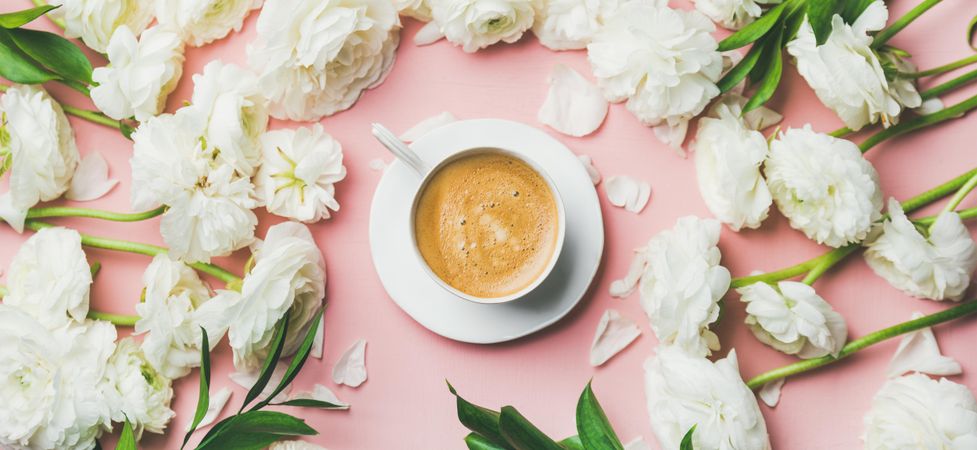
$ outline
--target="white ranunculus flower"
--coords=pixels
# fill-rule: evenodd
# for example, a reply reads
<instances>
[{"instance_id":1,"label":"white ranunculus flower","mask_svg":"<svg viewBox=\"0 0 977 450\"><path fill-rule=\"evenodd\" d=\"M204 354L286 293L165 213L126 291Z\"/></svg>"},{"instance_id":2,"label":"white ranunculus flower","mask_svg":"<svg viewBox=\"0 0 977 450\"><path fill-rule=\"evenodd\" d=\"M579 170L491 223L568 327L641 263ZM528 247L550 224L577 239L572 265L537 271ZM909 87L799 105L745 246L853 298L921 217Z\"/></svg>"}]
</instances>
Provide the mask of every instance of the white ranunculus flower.
<instances>
[{"instance_id":1,"label":"white ranunculus flower","mask_svg":"<svg viewBox=\"0 0 977 450\"><path fill-rule=\"evenodd\" d=\"M235 65L215 60L205 66L202 74L193 75L194 87L190 108L206 120L204 135L209 146L219 149L219 157L245 176L252 176L261 158L260 136L266 131L268 123L268 114L267 101L258 85L257 78L254 74Z\"/></svg>"},{"instance_id":2,"label":"white ranunculus flower","mask_svg":"<svg viewBox=\"0 0 977 450\"><path fill-rule=\"evenodd\" d=\"M118 422L130 421L137 441L141 437L144 430L154 433L163 433L169 420L176 415L169 407L173 394L171 380L159 374L146 358L139 346L130 336L118 342L115 351L109 360L104 378L100 386L101 391L112 408L112 421Z\"/></svg>"},{"instance_id":3,"label":"white ranunculus flower","mask_svg":"<svg viewBox=\"0 0 977 450\"><path fill-rule=\"evenodd\" d=\"M765 173L768 186L779 209L790 221L792 227L802 231L812 240L833 247L839 247L865 239L875 221L881 218L882 196L878 174L854 143L814 131L807 125L800 129L789 129L772 142L769 156L765 164Z\"/></svg>"},{"instance_id":4,"label":"white ranunculus flower","mask_svg":"<svg viewBox=\"0 0 977 450\"><path fill-rule=\"evenodd\" d=\"M250 64L259 74L259 84L270 102L270 114L276 118L306 121L314 121L351 107L363 92L382 83L393 64L400 37L400 24L396 9L390 0L270 0L265 4L257 21L257 38L247 51Z\"/></svg>"},{"instance_id":5,"label":"white ranunculus flower","mask_svg":"<svg viewBox=\"0 0 977 450\"><path fill-rule=\"evenodd\" d=\"M198 47L223 38L232 31L240 31L244 20L252 10L260 7L263 0L156 0L155 11L159 24L179 32L183 40L190 45Z\"/></svg>"},{"instance_id":6,"label":"white ranunculus flower","mask_svg":"<svg viewBox=\"0 0 977 450\"><path fill-rule=\"evenodd\" d=\"M325 266L320 252L307 226L294 222L286 222L270 227L264 241L254 252L254 266L244 279L240 293L232 291L220 291L219 296L210 301L224 302L230 306L224 316L229 327L228 336L234 355L234 363L237 368L245 371L257 369L269 352L276 325L285 314L289 315L289 327L282 356L286 356L295 352L307 333L316 312L320 311L325 293Z\"/></svg>"},{"instance_id":7,"label":"white ranunculus flower","mask_svg":"<svg viewBox=\"0 0 977 450\"><path fill-rule=\"evenodd\" d=\"M967 387L942 378L938 381L921 374L911 374L888 381L874 397L871 409L864 418L865 430L863 437L866 450L941 449L961 450L977 448L977 401Z\"/></svg>"},{"instance_id":8,"label":"white ranunculus flower","mask_svg":"<svg viewBox=\"0 0 977 450\"><path fill-rule=\"evenodd\" d=\"M335 184L346 177L346 169L343 165L343 156L341 144L334 139L318 123L309 128L301 128L293 130L279 130L268 132L261 138L263 155L262 164L255 179L256 193L270 213L308 223L330 218L330 210L338 211L340 206L335 197Z\"/></svg>"},{"instance_id":9,"label":"white ranunculus flower","mask_svg":"<svg viewBox=\"0 0 977 450\"><path fill-rule=\"evenodd\" d=\"M140 347L148 362L166 378L177 379L187 375L191 368L199 366L202 340L201 326L207 331L211 349L219 342L225 331L220 325L222 311L217 304L208 301L211 295L210 289L201 281L196 271L181 262L171 260L165 255L157 255L143 274L144 292L144 301L137 304L135 308L140 318L134 329L136 334L147 333Z\"/></svg>"},{"instance_id":10,"label":"white ranunculus flower","mask_svg":"<svg viewBox=\"0 0 977 450\"><path fill-rule=\"evenodd\" d=\"M883 1L875 1L850 25L845 23L840 15L835 14L832 20L832 31L827 41L818 47L812 27L805 20L794 39L787 44L787 51L796 58L798 70L825 105L834 110L849 129L858 130L866 125L881 121L886 127L897 122L903 107L914 108L920 106L921 100L913 85L902 82L897 87L891 86L878 56L871 47L873 36L868 33L884 28L888 17L887 9Z\"/></svg>"},{"instance_id":11,"label":"white ranunculus flower","mask_svg":"<svg viewBox=\"0 0 977 450\"><path fill-rule=\"evenodd\" d=\"M696 9L725 28L732 30L737 30L750 23L762 15L763 11L760 5L765 4L773 4L780 3L782 0L695 0L695 5Z\"/></svg>"},{"instance_id":12,"label":"white ranunculus flower","mask_svg":"<svg viewBox=\"0 0 977 450\"><path fill-rule=\"evenodd\" d=\"M47 0L50 5L62 5L51 13L54 17L64 19L66 26L65 35L70 38L81 38L85 45L98 52L105 53L111 38L117 28L124 25L131 29L134 34L139 35L153 21L153 1L143 0Z\"/></svg>"},{"instance_id":13,"label":"white ranunculus flower","mask_svg":"<svg viewBox=\"0 0 977 450\"><path fill-rule=\"evenodd\" d=\"M710 325L718 320L720 309L719 302L728 290L731 280L729 271L720 265L721 253L717 246L721 227L719 221L688 216L679 219L672 229L662 231L650 240L645 251L647 262L640 280L641 303L650 319L651 326L660 342L678 347L691 354L704 356L719 348L718 337L709 329Z\"/></svg>"},{"instance_id":14,"label":"white ranunculus flower","mask_svg":"<svg viewBox=\"0 0 977 450\"><path fill-rule=\"evenodd\" d=\"M554 50L584 49L603 24L604 18L614 13L619 5L630 0L544 0L537 3L536 17L533 27L533 32L544 46Z\"/></svg>"},{"instance_id":15,"label":"white ranunculus flower","mask_svg":"<svg viewBox=\"0 0 977 450\"><path fill-rule=\"evenodd\" d=\"M143 121L162 112L168 96L176 87L182 74L184 58L183 43L177 34L157 26L146 30L138 39L128 27L124 25L115 30L107 49L109 66L95 68L91 78L98 84L91 89L91 96L96 106L109 117L120 120L135 116L136 120Z\"/></svg>"},{"instance_id":16,"label":"white ranunculus flower","mask_svg":"<svg viewBox=\"0 0 977 450\"><path fill-rule=\"evenodd\" d=\"M400 14L417 19L424 22L429 22L432 18L430 0L393 0L395 6L398 10Z\"/></svg>"},{"instance_id":17,"label":"white ranunculus flower","mask_svg":"<svg viewBox=\"0 0 977 450\"><path fill-rule=\"evenodd\" d=\"M513 43L517 41L533 26L536 7L539 0L429 0L433 21L447 40L470 53L500 42Z\"/></svg>"},{"instance_id":18,"label":"white ranunculus flower","mask_svg":"<svg viewBox=\"0 0 977 450\"><path fill-rule=\"evenodd\" d=\"M735 231L745 228L758 228L768 215L773 199L761 172L761 167L768 154L769 146L763 134L748 127L741 116L741 109L735 104L719 103L714 110L714 117L700 118L694 145L696 170L700 192L708 208L717 218Z\"/></svg>"},{"instance_id":19,"label":"white ranunculus flower","mask_svg":"<svg viewBox=\"0 0 977 450\"><path fill-rule=\"evenodd\" d=\"M9 191L0 197L0 217L19 232L23 230L23 224L28 210L39 202L53 200L59 197L69 188L71 179L80 159L72 129L60 105L41 88L34 86L15 85L10 87L0 99L0 159L9 159Z\"/></svg>"},{"instance_id":20,"label":"white ranunculus flower","mask_svg":"<svg viewBox=\"0 0 977 450\"><path fill-rule=\"evenodd\" d=\"M645 382L648 408L652 426L662 448L667 449L677 449L683 437L692 426L697 426L692 438L693 448L700 449L750 450L767 450L771 448L765 422L753 393L743 381L740 374L735 350L731 350L726 358L713 362L701 356L691 355L673 346L660 346L656 355L645 363Z\"/></svg>"},{"instance_id":21,"label":"white ranunculus flower","mask_svg":"<svg viewBox=\"0 0 977 450\"><path fill-rule=\"evenodd\" d=\"M809 285L793 281L779 281L776 286L760 282L737 289L741 296L741 300L747 304L746 310L747 314L746 323L760 341L780 351L807 359L821 357L829 354L837 356L846 342L847 336L847 325L843 317L838 313Z\"/></svg>"},{"instance_id":22,"label":"white ranunculus flower","mask_svg":"<svg viewBox=\"0 0 977 450\"><path fill-rule=\"evenodd\" d=\"M889 199L889 218L881 227L882 233L866 244L865 258L870 267L893 286L913 296L935 300L961 300L971 283L971 278L977 268L977 246L958 214L951 212L942 212L925 237L906 216L899 202L894 199Z\"/></svg>"},{"instance_id":23,"label":"white ranunculus flower","mask_svg":"<svg viewBox=\"0 0 977 450\"><path fill-rule=\"evenodd\" d=\"M66 325L71 321L84 322L89 310L89 294L92 277L78 232L63 228L48 228L40 231L28 239L19 249L10 264L7 279L8 292L3 301L33 315L41 323L50 329Z\"/></svg>"},{"instance_id":24,"label":"white ranunculus flower","mask_svg":"<svg viewBox=\"0 0 977 450\"><path fill-rule=\"evenodd\" d=\"M684 139L689 120L702 112L710 101L720 93L716 83L720 78L723 68L722 58L717 49L718 44L711 34L716 28L708 18L696 11L686 11L669 8L666 0L627 2L608 18L587 47L589 60L599 84L608 100L614 102L627 101L627 109L636 115L641 122L654 128L657 136L677 150Z\"/></svg>"}]
</instances>

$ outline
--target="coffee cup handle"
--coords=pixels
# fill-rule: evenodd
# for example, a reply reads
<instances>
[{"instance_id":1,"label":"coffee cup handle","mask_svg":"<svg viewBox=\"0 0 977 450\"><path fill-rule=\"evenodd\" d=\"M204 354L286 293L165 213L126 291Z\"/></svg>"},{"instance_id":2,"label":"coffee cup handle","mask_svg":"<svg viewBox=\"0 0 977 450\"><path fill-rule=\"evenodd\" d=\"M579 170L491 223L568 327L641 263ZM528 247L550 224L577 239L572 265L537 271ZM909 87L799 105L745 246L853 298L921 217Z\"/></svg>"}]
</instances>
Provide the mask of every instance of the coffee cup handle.
<instances>
[{"instance_id":1,"label":"coffee cup handle","mask_svg":"<svg viewBox=\"0 0 977 450\"><path fill-rule=\"evenodd\" d=\"M413 169L418 175L422 177L426 175L428 171L427 167L423 160L404 142L392 133L389 129L378 123L372 123L372 133L377 140L389 151L394 154L397 158Z\"/></svg>"}]
</instances>

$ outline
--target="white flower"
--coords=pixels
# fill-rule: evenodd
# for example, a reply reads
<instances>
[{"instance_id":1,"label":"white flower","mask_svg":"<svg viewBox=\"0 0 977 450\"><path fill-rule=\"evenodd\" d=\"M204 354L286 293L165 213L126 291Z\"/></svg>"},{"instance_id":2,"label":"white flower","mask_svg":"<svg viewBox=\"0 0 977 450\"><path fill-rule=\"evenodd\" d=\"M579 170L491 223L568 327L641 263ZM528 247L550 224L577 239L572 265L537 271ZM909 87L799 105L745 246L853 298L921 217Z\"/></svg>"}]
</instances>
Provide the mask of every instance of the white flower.
<instances>
[{"instance_id":1,"label":"white flower","mask_svg":"<svg viewBox=\"0 0 977 450\"><path fill-rule=\"evenodd\" d=\"M165 255L157 255L143 274L144 300L134 306L140 318L135 325L135 334L147 333L141 345L142 351L149 363L166 378L176 379L187 375L191 368L199 366L202 340L201 326L207 331L211 349L219 342L225 330L220 326L222 310L217 303L208 302L211 292L194 270L180 262L171 260Z\"/></svg>"},{"instance_id":2,"label":"white flower","mask_svg":"<svg viewBox=\"0 0 977 450\"><path fill-rule=\"evenodd\" d=\"M0 448L60 449L91 449L95 444L95 440L110 423L110 408L96 386L105 374L107 360L114 350L115 328L107 322L90 322L69 325L50 331L30 315L10 305L0 304L0 355L0 432Z\"/></svg>"},{"instance_id":3,"label":"white flower","mask_svg":"<svg viewBox=\"0 0 977 450\"><path fill-rule=\"evenodd\" d=\"M281 440L269 445L268 450L328 450L323 447L303 441L295 440Z\"/></svg>"},{"instance_id":4,"label":"white flower","mask_svg":"<svg viewBox=\"0 0 977 450\"><path fill-rule=\"evenodd\" d=\"M130 336L118 342L115 351L109 360L104 380L100 387L107 401L112 407L112 420L116 422L131 422L137 441L141 436L144 430L155 433L162 433L169 421L175 414L169 407L173 394L170 380L159 374L147 360L139 346Z\"/></svg>"},{"instance_id":5,"label":"white flower","mask_svg":"<svg viewBox=\"0 0 977 450\"><path fill-rule=\"evenodd\" d=\"M28 239L20 248L11 262L7 278L8 292L3 301L33 315L41 323L50 329L66 325L71 321L84 322L89 309L89 294L92 278L85 254L81 247L81 237L76 231L62 228L48 228L40 231Z\"/></svg>"},{"instance_id":6,"label":"white flower","mask_svg":"<svg viewBox=\"0 0 977 450\"><path fill-rule=\"evenodd\" d=\"M430 3L429 5L430 0L393 0L395 6L398 10L400 14L417 19L424 22L428 22L432 19Z\"/></svg>"},{"instance_id":7,"label":"white flower","mask_svg":"<svg viewBox=\"0 0 977 450\"><path fill-rule=\"evenodd\" d=\"M791 227L803 231L810 239L832 247L839 247L865 239L873 223L881 217L882 197L877 171L862 155L858 147L852 142L812 131L809 124L801 129L789 129L772 142L770 154L765 164L765 172L768 186L779 209L790 221Z\"/></svg>"},{"instance_id":8,"label":"white flower","mask_svg":"<svg viewBox=\"0 0 977 450\"><path fill-rule=\"evenodd\" d=\"M81 38L85 45L98 52L105 53L111 38L117 28L124 25L131 29L134 34L139 35L153 20L153 2L145 0L48 0L49 4L62 6L52 11L52 16L63 19L66 25L65 36L69 38Z\"/></svg>"},{"instance_id":9,"label":"white flower","mask_svg":"<svg viewBox=\"0 0 977 450\"><path fill-rule=\"evenodd\" d=\"M80 160L72 129L60 105L39 87L16 85L10 87L0 100L0 160L9 159L10 172L9 191L0 197L0 217L18 231L22 231L27 210L42 201L49 201L58 198L69 188L71 178Z\"/></svg>"},{"instance_id":10,"label":"white flower","mask_svg":"<svg viewBox=\"0 0 977 450\"><path fill-rule=\"evenodd\" d=\"M721 253L717 246L721 227L718 221L688 216L679 219L673 228L661 232L650 240L645 251L647 264L641 277L639 290L642 304L651 322L651 326L660 342L678 347L693 355L706 355L719 348L718 337L708 329L710 325L718 320L720 310L719 302L727 291L731 280L729 271L720 265Z\"/></svg>"},{"instance_id":11,"label":"white flower","mask_svg":"<svg viewBox=\"0 0 977 450\"><path fill-rule=\"evenodd\" d=\"M750 23L763 14L760 4L769 4L780 3L782 0L695 0L695 6L697 10L707 16L727 29L736 30Z\"/></svg>"},{"instance_id":12,"label":"white flower","mask_svg":"<svg viewBox=\"0 0 977 450\"><path fill-rule=\"evenodd\" d=\"M888 381L874 397L871 409L864 418L865 428L864 440L866 450L939 449L968 449L977 448L977 401L967 387L942 378L938 381L921 374L912 374Z\"/></svg>"},{"instance_id":13,"label":"white flower","mask_svg":"<svg viewBox=\"0 0 977 450\"><path fill-rule=\"evenodd\" d=\"M809 285L793 281L781 281L775 286L760 282L737 289L741 296L741 300L747 304L746 310L747 314L746 323L760 341L780 351L807 359L821 357L829 354L837 356L846 342L847 336L847 326L843 317L838 313Z\"/></svg>"},{"instance_id":14,"label":"white flower","mask_svg":"<svg viewBox=\"0 0 977 450\"><path fill-rule=\"evenodd\" d=\"M668 8L666 0L627 2L608 18L587 47L589 60L599 84L608 100L614 102L627 101L627 109L636 115L642 123L654 127L660 139L678 149L684 139L688 121L703 111L706 105L720 93L716 83L720 78L723 67L722 57L717 50L717 43L711 34L716 28L702 13Z\"/></svg>"},{"instance_id":15,"label":"white flower","mask_svg":"<svg viewBox=\"0 0 977 450\"><path fill-rule=\"evenodd\" d=\"M929 230L929 236L924 236L906 216L898 200L889 199L889 218L881 227L882 233L866 244L865 258L870 267L893 286L913 296L935 300L961 300L971 282L971 278L977 268L977 247L967 228L955 212L942 212Z\"/></svg>"},{"instance_id":16,"label":"white flower","mask_svg":"<svg viewBox=\"0 0 977 450\"><path fill-rule=\"evenodd\" d=\"M263 0L156 0L155 12L160 25L176 30L181 34L184 41L193 46L201 46L222 38L228 35L231 30L237 31L241 29L244 20L252 10L260 7Z\"/></svg>"},{"instance_id":17,"label":"white flower","mask_svg":"<svg viewBox=\"0 0 977 450\"><path fill-rule=\"evenodd\" d=\"M249 64L258 71L260 86L271 102L270 111L275 118L308 121L314 121L351 107L364 90L381 84L393 64L399 39L400 24L396 9L390 0L277 0L266 3L257 21L257 38L248 50Z\"/></svg>"},{"instance_id":18,"label":"white flower","mask_svg":"<svg viewBox=\"0 0 977 450\"><path fill-rule=\"evenodd\" d=\"M258 196L272 214L309 223L330 218L330 210L338 211L340 206L335 197L335 184L345 178L347 169L343 165L343 155L340 143L334 139L318 123L309 128L270 131L261 137L263 160L254 182Z\"/></svg>"},{"instance_id":19,"label":"white flower","mask_svg":"<svg viewBox=\"0 0 977 450\"><path fill-rule=\"evenodd\" d=\"M771 195L760 169L768 153L768 144L761 132L748 128L741 116L741 109L735 104L719 103L714 111L715 117L700 118L694 145L696 170L700 192L708 208L717 218L735 231L745 228L758 228L767 216L772 202Z\"/></svg>"},{"instance_id":20,"label":"white flower","mask_svg":"<svg viewBox=\"0 0 977 450\"><path fill-rule=\"evenodd\" d=\"M736 450L767 450L771 448L765 422L753 393L741 379L735 350L731 350L727 357L714 363L703 357L690 355L680 349L669 346L661 346L656 355L644 364L647 401L652 427L663 449L677 449L683 437L692 426L697 426L692 438L693 448Z\"/></svg>"},{"instance_id":21,"label":"white flower","mask_svg":"<svg viewBox=\"0 0 977 450\"><path fill-rule=\"evenodd\" d=\"M232 166L243 175L252 176L261 156L260 137L267 130L268 118L267 101L258 85L256 75L233 64L226 64L216 59L205 66L202 74L193 75L194 89L190 108L207 122L204 136L209 145L219 150L220 158Z\"/></svg>"},{"instance_id":22,"label":"white flower","mask_svg":"<svg viewBox=\"0 0 977 450\"><path fill-rule=\"evenodd\" d=\"M183 43L177 34L160 27L153 27L145 31L138 39L128 26L122 25L115 31L107 48L109 66L95 68L91 78L98 84L91 89L91 96L96 106L109 117L119 120L135 116L136 120L143 121L162 112L168 96L176 87L182 74L184 58Z\"/></svg>"},{"instance_id":23,"label":"white flower","mask_svg":"<svg viewBox=\"0 0 977 450\"><path fill-rule=\"evenodd\" d=\"M447 40L470 53L500 42L513 43L519 40L525 32L533 26L537 0L429 0L433 21Z\"/></svg>"},{"instance_id":24,"label":"white flower","mask_svg":"<svg viewBox=\"0 0 977 450\"><path fill-rule=\"evenodd\" d=\"M886 126L896 123L904 106L911 108L919 107L922 101L912 84L900 83L898 87L890 85L878 56L871 47L873 37L869 33L884 28L889 14L883 1L875 1L850 25L845 23L840 15L834 14L832 21L832 31L826 42L820 46L816 44L814 32L806 19L799 30L795 39L787 44L787 51L796 58L798 70L825 105L835 111L846 125L855 131L866 125L880 121Z\"/></svg>"},{"instance_id":25,"label":"white flower","mask_svg":"<svg viewBox=\"0 0 977 450\"><path fill-rule=\"evenodd\" d=\"M266 238L254 254L254 266L244 279L241 292L223 291L213 301L226 302L230 307L224 316L229 326L228 336L234 355L234 364L240 370L250 370L258 368L269 352L276 325L285 314L289 314L289 327L282 356L286 356L295 352L307 333L315 314L320 310L325 293L325 266L320 252L307 227L294 222L286 222L271 227L268 231Z\"/></svg>"},{"instance_id":26,"label":"white flower","mask_svg":"<svg viewBox=\"0 0 977 450\"><path fill-rule=\"evenodd\" d=\"M542 45L554 50L561 50L584 49L603 24L604 18L612 14L620 4L629 0L545 0L537 3L537 8L533 31Z\"/></svg>"}]
</instances>

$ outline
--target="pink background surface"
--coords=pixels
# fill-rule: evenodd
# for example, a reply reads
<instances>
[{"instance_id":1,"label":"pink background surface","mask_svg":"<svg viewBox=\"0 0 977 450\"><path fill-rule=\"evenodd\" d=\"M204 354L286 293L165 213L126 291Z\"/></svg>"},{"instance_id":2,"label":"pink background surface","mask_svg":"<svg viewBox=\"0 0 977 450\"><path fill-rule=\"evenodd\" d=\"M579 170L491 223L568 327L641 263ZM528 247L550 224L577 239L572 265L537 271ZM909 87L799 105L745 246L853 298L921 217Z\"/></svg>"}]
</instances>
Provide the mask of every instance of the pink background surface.
<instances>
[{"instance_id":1,"label":"pink background surface","mask_svg":"<svg viewBox=\"0 0 977 450\"><path fill-rule=\"evenodd\" d=\"M636 296L623 300L609 298L607 291L611 281L624 275L632 250L685 214L709 216L697 190L693 163L666 148L621 105L612 105L606 124L594 135L580 139L553 134L577 153L591 155L603 176L626 174L649 181L653 187L652 201L640 216L609 205L600 186L607 240L603 264L590 294L565 320L535 335L502 345L480 346L447 341L416 324L387 297L372 267L367 234L369 205L380 173L368 168L369 160L389 157L369 134L369 122L380 121L398 132L431 115L447 110L462 118L499 117L541 126L534 117L545 96L547 75L556 63L566 64L590 76L585 52L550 52L528 36L515 45L502 45L471 55L443 41L428 47L416 48L411 41L420 24L407 19L396 65L384 85L366 93L353 109L322 120L326 130L343 143L349 177L337 186L342 209L334 218L311 227L326 260L328 276L324 359L311 359L294 386L302 391L322 382L354 406L347 412L293 410L322 434L309 440L334 450L395 448L410 449L462 449L465 431L455 418L454 403L443 382L447 378L471 401L493 407L512 403L551 436L574 435L574 404L589 378L623 441L640 435L655 446L645 406L642 364L657 345ZM779 407L762 407L775 448L847 449L861 447L862 417L884 379L884 369L897 344L895 339L872 348L826 370L788 380ZM879 170L885 195L903 199L953 177L977 165L973 116L881 145L867 156ZM848 321L851 338L908 319L913 311L933 312L949 306L906 297L875 276L857 256L822 278L815 287ZM724 229L720 245L724 264L738 277L757 269L772 270L801 261L824 251L792 228L775 212L761 230L737 234ZM891 42L912 52L921 68L929 68L970 54L963 33L973 10L964 0L941 3ZM132 315L141 290L140 279L148 258L88 249L89 260L104 264L93 288L92 307L101 311ZM72 118L81 152L102 151L121 185L104 198L83 206L128 211L130 142L114 131ZM735 346L744 378L793 361L790 357L758 343L743 324L744 307L731 293L718 331L725 353ZM592 369L586 359L596 324L606 308L615 308L642 325L643 337L603 367ZM816 130L829 131L841 125L789 66L779 95L769 105L785 114L785 125L800 126L810 121ZM245 46L253 39L256 14L251 15L243 31L207 47L188 49L184 77L169 103L170 112L191 95L191 76L213 59L244 63ZM936 329L942 349L962 363L965 373L951 379L977 389L977 320L965 319ZM146 434L142 448L177 448L197 399L197 371L175 384L175 417L167 437ZM330 368L344 350L358 338L366 338L369 381L356 390L333 385ZM161 244L157 219L132 225L80 220L56 221L84 232ZM226 385L234 388L228 412L242 401L244 392L226 378L231 369L229 349L223 344L216 350L212 392ZM0 226L0 266L5 268L25 236ZM50 87L56 98L84 106L83 98L58 86ZM918 2L901 0L890 2L894 17ZM218 261L239 273L245 254ZM258 236L280 219L262 213ZM30 0L16 0L0 6L2 12L29 6ZM960 92L947 98L952 104L966 96ZM299 126L274 120L272 128ZM43 18L33 26L52 28Z\"/></svg>"}]
</instances>

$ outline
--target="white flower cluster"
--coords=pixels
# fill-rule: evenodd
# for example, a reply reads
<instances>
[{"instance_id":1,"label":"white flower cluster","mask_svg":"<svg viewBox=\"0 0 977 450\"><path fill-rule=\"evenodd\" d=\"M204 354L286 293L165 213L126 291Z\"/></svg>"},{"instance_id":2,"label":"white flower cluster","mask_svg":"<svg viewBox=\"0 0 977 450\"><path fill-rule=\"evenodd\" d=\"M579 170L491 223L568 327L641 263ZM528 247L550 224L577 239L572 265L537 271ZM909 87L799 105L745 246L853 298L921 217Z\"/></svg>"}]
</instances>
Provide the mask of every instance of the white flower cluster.
<instances>
[{"instance_id":1,"label":"white flower cluster","mask_svg":"<svg viewBox=\"0 0 977 450\"><path fill-rule=\"evenodd\" d=\"M11 284L0 310L0 384L0 446L8 448L57 449L91 449L103 431L111 430L112 422L128 419L138 431L161 432L174 413L168 408L172 393L170 379L158 375L145 364L145 356L132 343L125 340L116 345L116 330L110 323L86 319L91 274L80 246L80 237L75 231L50 227L35 234L18 251L11 268Z\"/></svg>"},{"instance_id":2,"label":"white flower cluster","mask_svg":"<svg viewBox=\"0 0 977 450\"><path fill-rule=\"evenodd\" d=\"M240 31L244 20L252 10L260 7L264 0L155 0L155 11L159 25L177 31L185 42L193 46L201 46L225 37L232 31Z\"/></svg>"},{"instance_id":3,"label":"white flower cluster","mask_svg":"<svg viewBox=\"0 0 977 450\"><path fill-rule=\"evenodd\" d=\"M866 450L933 449L962 449L977 448L977 401L967 387L942 378L938 381L917 373L889 380L874 397L871 409L864 419L865 427L864 438Z\"/></svg>"},{"instance_id":4,"label":"white flower cluster","mask_svg":"<svg viewBox=\"0 0 977 450\"><path fill-rule=\"evenodd\" d=\"M775 285L759 282L738 289L742 301L747 304L746 311L748 315L745 321L759 341L787 354L794 354L801 358L809 359L829 355L838 356L847 339L847 325L843 317L838 313L809 285L793 281L781 281Z\"/></svg>"},{"instance_id":5,"label":"white flower cluster","mask_svg":"<svg viewBox=\"0 0 977 450\"><path fill-rule=\"evenodd\" d=\"M751 23L756 19L761 16L763 12L760 5L767 4L778 4L783 0L694 0L696 9L727 29L736 30Z\"/></svg>"},{"instance_id":6,"label":"white flower cluster","mask_svg":"<svg viewBox=\"0 0 977 450\"><path fill-rule=\"evenodd\" d=\"M116 30L120 27L125 26L134 34L139 35L153 20L153 2L142 0L47 0L50 5L59 5L59 8L52 11L52 15L63 20L66 26L65 35L70 38L80 38L86 46L100 53L105 53Z\"/></svg>"}]
</instances>

